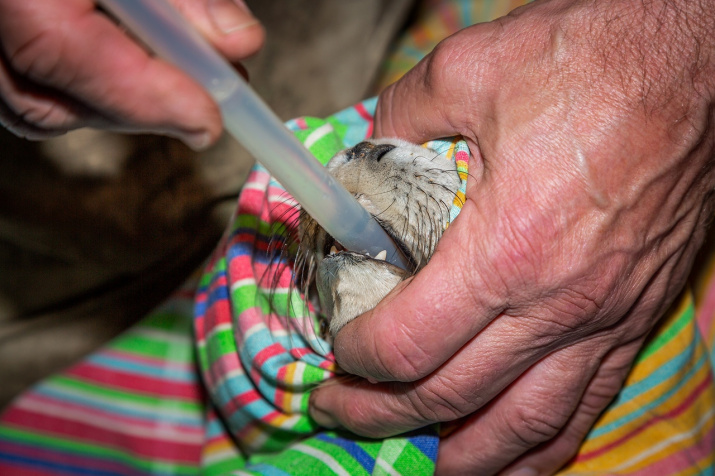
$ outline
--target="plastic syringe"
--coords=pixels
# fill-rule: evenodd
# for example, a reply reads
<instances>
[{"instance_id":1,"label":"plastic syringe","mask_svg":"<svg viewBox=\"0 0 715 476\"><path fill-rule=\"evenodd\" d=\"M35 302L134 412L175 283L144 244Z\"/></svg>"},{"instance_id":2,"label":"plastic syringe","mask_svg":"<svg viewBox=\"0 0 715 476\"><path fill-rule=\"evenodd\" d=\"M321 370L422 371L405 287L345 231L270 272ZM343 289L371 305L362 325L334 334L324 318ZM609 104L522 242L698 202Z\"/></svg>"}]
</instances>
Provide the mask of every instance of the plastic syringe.
<instances>
[{"instance_id":1,"label":"plastic syringe","mask_svg":"<svg viewBox=\"0 0 715 476\"><path fill-rule=\"evenodd\" d=\"M385 260L404 269L410 269L409 263L386 232L343 186L339 184L295 137L226 60L165 0L97 0L101 5L160 57L174 64L202 85L219 105L226 130L244 146L330 235L348 250L375 256L383 250L387 251Z\"/></svg>"}]
</instances>

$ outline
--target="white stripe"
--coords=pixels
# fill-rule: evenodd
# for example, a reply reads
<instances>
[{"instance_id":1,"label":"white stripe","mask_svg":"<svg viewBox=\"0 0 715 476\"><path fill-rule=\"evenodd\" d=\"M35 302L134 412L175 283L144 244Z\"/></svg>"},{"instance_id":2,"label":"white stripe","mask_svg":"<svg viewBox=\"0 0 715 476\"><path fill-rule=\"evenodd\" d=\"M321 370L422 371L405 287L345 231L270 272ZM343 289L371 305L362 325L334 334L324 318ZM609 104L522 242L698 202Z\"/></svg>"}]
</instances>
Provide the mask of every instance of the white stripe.
<instances>
[{"instance_id":1,"label":"white stripe","mask_svg":"<svg viewBox=\"0 0 715 476\"><path fill-rule=\"evenodd\" d=\"M248 285L256 285L255 279L251 277L252 278L246 278L234 281L231 285L230 288L231 292L234 292L237 288Z\"/></svg>"},{"instance_id":2,"label":"white stripe","mask_svg":"<svg viewBox=\"0 0 715 476\"><path fill-rule=\"evenodd\" d=\"M57 417L62 419L82 423L97 428L134 436L184 443L199 444L205 439L203 430L191 431L185 427L177 428L165 422L158 425L139 425L108 417L97 415L93 412L89 414L82 410L72 409L49 402L42 402L29 399L22 399L17 402L18 407L27 409L40 414Z\"/></svg>"},{"instance_id":3,"label":"white stripe","mask_svg":"<svg viewBox=\"0 0 715 476\"><path fill-rule=\"evenodd\" d=\"M242 186L243 190L252 190L261 191L265 192L266 188L266 184L265 183L253 182L247 182Z\"/></svg>"},{"instance_id":4,"label":"white stripe","mask_svg":"<svg viewBox=\"0 0 715 476\"><path fill-rule=\"evenodd\" d=\"M300 362L296 362L294 375L292 385L293 389L302 389L304 385L303 380L303 376L305 369L306 365L302 362L298 361ZM295 412L300 412L302 405L301 405L303 394L302 392L293 393L290 404L290 411Z\"/></svg>"},{"instance_id":5,"label":"white stripe","mask_svg":"<svg viewBox=\"0 0 715 476\"><path fill-rule=\"evenodd\" d=\"M350 476L349 474L333 457L326 453L310 446L300 443L291 447L291 449L302 452L319 460L329 467L335 474L343 476Z\"/></svg>"},{"instance_id":6,"label":"white stripe","mask_svg":"<svg viewBox=\"0 0 715 476\"><path fill-rule=\"evenodd\" d=\"M304 146L309 149L318 141L326 135L333 131L333 127L330 123L326 123L315 130L311 133L309 135L304 142Z\"/></svg>"},{"instance_id":7,"label":"white stripe","mask_svg":"<svg viewBox=\"0 0 715 476\"><path fill-rule=\"evenodd\" d=\"M46 382L43 387L55 392L59 393L64 397L74 397L80 399L90 400L109 408L113 407L122 410L144 413L164 415L171 417L180 417L186 419L194 419L198 422L201 421L201 416L192 411L182 409L180 412L168 411L163 407L158 407L152 404L145 404L141 402L107 397L73 387L64 385L60 382ZM140 416L135 416L128 415L129 418L143 418ZM50 398L56 398L53 394Z\"/></svg>"},{"instance_id":8,"label":"white stripe","mask_svg":"<svg viewBox=\"0 0 715 476\"><path fill-rule=\"evenodd\" d=\"M649 446L647 450L624 462L619 466L610 469L610 471L618 471L628 467L632 466L661 451L667 447L671 446L681 441L691 438L700 431L705 424L708 423L715 413L715 408L711 408L708 412L706 412L696 426L686 433L682 433L661 442L654 446Z\"/></svg>"},{"instance_id":9,"label":"white stripe","mask_svg":"<svg viewBox=\"0 0 715 476\"><path fill-rule=\"evenodd\" d=\"M382 454L388 447L390 451L389 453L392 457L392 461L389 461L380 456L376 457L376 465L380 467L389 474L398 476L401 474L395 470L393 466L396 460L401 454L407 444L407 440L403 438L401 439L388 439L383 442L383 449Z\"/></svg>"},{"instance_id":10,"label":"white stripe","mask_svg":"<svg viewBox=\"0 0 715 476\"><path fill-rule=\"evenodd\" d=\"M230 371L223 374L219 379L215 381L214 387L217 388L227 384L228 381L233 378L242 378L246 376L245 372L242 367L239 366L238 368L235 368Z\"/></svg>"},{"instance_id":11,"label":"white stripe","mask_svg":"<svg viewBox=\"0 0 715 476\"><path fill-rule=\"evenodd\" d=\"M381 468L387 473L394 476L401 476L401 473L397 472L393 467L382 458L378 457L375 462L375 464Z\"/></svg>"},{"instance_id":12,"label":"white stripe","mask_svg":"<svg viewBox=\"0 0 715 476\"><path fill-rule=\"evenodd\" d=\"M222 323L211 328L204 338L204 340L210 340L213 336L222 331L228 330L232 330L233 328L232 324L230 323Z\"/></svg>"}]
</instances>

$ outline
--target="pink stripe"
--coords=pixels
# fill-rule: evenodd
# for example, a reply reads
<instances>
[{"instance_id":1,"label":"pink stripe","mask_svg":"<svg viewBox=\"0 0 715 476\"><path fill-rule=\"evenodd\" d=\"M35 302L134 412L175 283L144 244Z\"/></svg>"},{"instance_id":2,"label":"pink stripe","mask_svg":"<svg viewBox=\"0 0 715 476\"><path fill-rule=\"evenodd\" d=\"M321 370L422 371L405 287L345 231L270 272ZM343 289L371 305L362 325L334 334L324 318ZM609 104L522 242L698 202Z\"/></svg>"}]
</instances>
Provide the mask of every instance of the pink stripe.
<instances>
[{"instance_id":1,"label":"pink stripe","mask_svg":"<svg viewBox=\"0 0 715 476\"><path fill-rule=\"evenodd\" d=\"M285 393L282 385L276 385L273 404L284 411L283 402ZM277 374L277 382L285 382L286 378L287 366L284 365L279 368Z\"/></svg>"},{"instance_id":2,"label":"pink stripe","mask_svg":"<svg viewBox=\"0 0 715 476\"><path fill-rule=\"evenodd\" d=\"M230 415L244 407L256 401L261 400L261 395L255 390L250 390L239 395L234 396L229 402L222 406L222 410L227 414Z\"/></svg>"},{"instance_id":3,"label":"pink stripe","mask_svg":"<svg viewBox=\"0 0 715 476\"><path fill-rule=\"evenodd\" d=\"M700 329L700 331L707 341L710 337L712 328L715 324L715 276L713 280L708 284L706 293L697 312L696 320ZM710 349L715 343L711 342L707 342Z\"/></svg>"},{"instance_id":4,"label":"pink stripe","mask_svg":"<svg viewBox=\"0 0 715 476\"><path fill-rule=\"evenodd\" d=\"M253 359L253 365L260 367L264 365L266 361L273 357L286 353L286 349L279 343L275 343L266 347L256 354Z\"/></svg>"},{"instance_id":5,"label":"pink stripe","mask_svg":"<svg viewBox=\"0 0 715 476\"><path fill-rule=\"evenodd\" d=\"M362 118L367 122L368 127L365 138L372 137L374 124L373 121L373 116L367 111L362 103L358 103L358 104L354 106L355 109Z\"/></svg>"},{"instance_id":6,"label":"pink stripe","mask_svg":"<svg viewBox=\"0 0 715 476\"><path fill-rule=\"evenodd\" d=\"M19 404L24 402L31 403L35 403L44 406L60 406L68 412L76 411L80 412L84 415L88 415L103 419L110 419L119 423L146 428L149 433L158 426L166 427L167 423L161 421L144 419L122 415L99 409L91 408L85 405L75 403L65 400L59 400L49 397L32 393L25 395ZM171 423L170 426L176 427L178 433L201 436L205 433L203 427L184 425ZM43 417L47 416L51 418L56 418L61 419L65 416L61 414L56 414L40 413ZM22 408L23 411L34 412L33 410ZM167 441L172 444L172 439ZM73 422L75 420L67 420Z\"/></svg>"},{"instance_id":7,"label":"pink stripe","mask_svg":"<svg viewBox=\"0 0 715 476\"><path fill-rule=\"evenodd\" d=\"M177 398L192 401L200 401L202 397L202 391L198 382L192 384L188 383L162 379L124 372L114 369L99 366L86 362L69 370L67 374L85 382L90 382L102 386L139 393L146 395L156 395L165 398Z\"/></svg>"},{"instance_id":8,"label":"pink stripe","mask_svg":"<svg viewBox=\"0 0 715 476\"><path fill-rule=\"evenodd\" d=\"M652 417L637 428L611 443L599 449L592 452L579 455L576 459L577 462L583 462L602 455L625 443L628 440L633 438L655 424L662 421L673 419L686 411L705 390L709 388L713 378L711 373L708 373L706 378L701 382L681 404L666 413Z\"/></svg>"},{"instance_id":9,"label":"pink stripe","mask_svg":"<svg viewBox=\"0 0 715 476\"><path fill-rule=\"evenodd\" d=\"M264 316L260 308L256 307L247 309L240 313L238 321L238 332L236 337L238 341L238 345L241 346L245 341L245 335L250 333L254 329L264 327L268 324L264 321Z\"/></svg>"},{"instance_id":10,"label":"pink stripe","mask_svg":"<svg viewBox=\"0 0 715 476\"><path fill-rule=\"evenodd\" d=\"M16 465L9 463L0 462L0 474L4 475L25 476L57 476L56 472L51 472L33 469L22 466L20 464Z\"/></svg>"},{"instance_id":11,"label":"pink stripe","mask_svg":"<svg viewBox=\"0 0 715 476\"><path fill-rule=\"evenodd\" d=\"M246 181L246 183L268 184L270 178L270 174L264 169L252 168Z\"/></svg>"},{"instance_id":12,"label":"pink stripe","mask_svg":"<svg viewBox=\"0 0 715 476\"><path fill-rule=\"evenodd\" d=\"M232 283L238 281L248 279L255 279L251 264L251 255L242 255L234 258L229 262L228 267Z\"/></svg>"},{"instance_id":13,"label":"pink stripe","mask_svg":"<svg viewBox=\"0 0 715 476\"><path fill-rule=\"evenodd\" d=\"M201 445L173 442L155 438L128 435L105 428L99 428L79 422L65 420L61 418L38 414L15 407L11 407L10 411L4 416L3 422L19 428L50 436L63 437L75 441L101 445L117 449L122 449L136 455L154 459L156 458L187 463L195 462L200 457ZM163 426L164 422L158 424Z\"/></svg>"},{"instance_id":14,"label":"pink stripe","mask_svg":"<svg viewBox=\"0 0 715 476\"><path fill-rule=\"evenodd\" d=\"M241 374L245 374L242 367L237 354L231 353L222 355L211 364L209 370L210 375L215 376L215 381L211 382L211 387L215 387L218 382L229 373L233 373L239 370Z\"/></svg>"},{"instance_id":15,"label":"pink stripe","mask_svg":"<svg viewBox=\"0 0 715 476\"><path fill-rule=\"evenodd\" d=\"M297 119L296 118L295 122L298 127L303 130L309 129L308 128L308 126L304 117L301 117Z\"/></svg>"},{"instance_id":16,"label":"pink stripe","mask_svg":"<svg viewBox=\"0 0 715 476\"><path fill-rule=\"evenodd\" d=\"M455 156L455 160L458 161L468 162L469 158L469 156L467 152L462 150L458 151Z\"/></svg>"},{"instance_id":17,"label":"pink stripe","mask_svg":"<svg viewBox=\"0 0 715 476\"><path fill-rule=\"evenodd\" d=\"M109 349L101 352L96 356L104 355L110 357L119 359L128 362L151 366L164 369L172 369L179 370L183 372L192 372L196 369L193 364L181 362L174 362L153 357L134 354L119 350Z\"/></svg>"},{"instance_id":18,"label":"pink stripe","mask_svg":"<svg viewBox=\"0 0 715 476\"><path fill-rule=\"evenodd\" d=\"M696 463L709 456L712 456L715 451L715 427L713 427L704 437L695 444L650 465L632 474L636 475L651 476L656 475L661 476L671 474L676 474L688 470L692 471L696 467ZM712 462L708 468L712 469ZM707 469L704 466L701 470Z\"/></svg>"}]
</instances>

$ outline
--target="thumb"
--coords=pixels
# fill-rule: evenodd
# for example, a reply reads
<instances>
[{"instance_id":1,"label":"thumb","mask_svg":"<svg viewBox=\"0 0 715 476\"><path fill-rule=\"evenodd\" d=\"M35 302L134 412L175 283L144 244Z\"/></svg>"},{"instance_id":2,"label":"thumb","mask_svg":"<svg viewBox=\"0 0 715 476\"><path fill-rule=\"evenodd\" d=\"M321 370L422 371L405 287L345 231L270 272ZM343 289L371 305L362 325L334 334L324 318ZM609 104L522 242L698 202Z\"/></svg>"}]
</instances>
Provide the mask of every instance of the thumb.
<instances>
[{"instance_id":1,"label":"thumb","mask_svg":"<svg viewBox=\"0 0 715 476\"><path fill-rule=\"evenodd\" d=\"M447 361L503 310L503 298L490 280L491 273L476 269L466 263L486 263L486 258L478 256L481 247L469 246L474 243L473 232L482 229L480 222L484 221L482 212L468 199L459 216L442 237L434 254L425 268L391 293L372 310L347 324L337 335L334 344L334 353L339 364L346 372L367 378L372 381L415 381L428 375Z\"/></svg>"},{"instance_id":2,"label":"thumb","mask_svg":"<svg viewBox=\"0 0 715 476\"><path fill-rule=\"evenodd\" d=\"M261 24L253 15L243 0L170 0L174 5L213 45L223 55L232 62L236 62L256 53L264 43L265 33Z\"/></svg>"}]
</instances>

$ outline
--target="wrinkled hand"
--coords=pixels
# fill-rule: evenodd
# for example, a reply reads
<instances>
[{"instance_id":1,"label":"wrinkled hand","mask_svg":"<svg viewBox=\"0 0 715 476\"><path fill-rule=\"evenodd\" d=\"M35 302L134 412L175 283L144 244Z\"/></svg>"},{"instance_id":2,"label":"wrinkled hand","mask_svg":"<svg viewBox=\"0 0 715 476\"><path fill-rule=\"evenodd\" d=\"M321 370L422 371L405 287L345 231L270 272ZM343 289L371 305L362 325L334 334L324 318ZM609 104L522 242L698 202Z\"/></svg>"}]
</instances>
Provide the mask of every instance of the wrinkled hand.
<instances>
[{"instance_id":1,"label":"wrinkled hand","mask_svg":"<svg viewBox=\"0 0 715 476\"><path fill-rule=\"evenodd\" d=\"M380 97L375 134L401 137L417 142L458 133L466 138L473 153L465 207L447 231L427 268L386 298L375 310L351 322L336 336L335 355L343 369L373 381L346 382L317 389L312 396L311 409L316 420L328 426L339 424L362 435L383 437L430 424L463 418L458 429L442 440L437 466L438 474L486 474L532 467L535 475L553 473L573 455L597 417L620 389L639 348L683 286L713 209L713 84L715 1L673 0L575 2L556 0L534 3L497 22L470 27L442 42L424 61Z\"/></svg>"},{"instance_id":2,"label":"wrinkled hand","mask_svg":"<svg viewBox=\"0 0 715 476\"><path fill-rule=\"evenodd\" d=\"M31 139L42 139L87 126L123 131L154 132L178 137L194 148L205 148L220 135L222 128L219 110L211 98L193 80L170 65L149 55L106 16L96 9L93 0L0 0L0 123L17 135ZM173 0L175 6L230 60L235 62L256 52L262 44L264 36L262 27L240 0Z\"/></svg>"}]
</instances>

